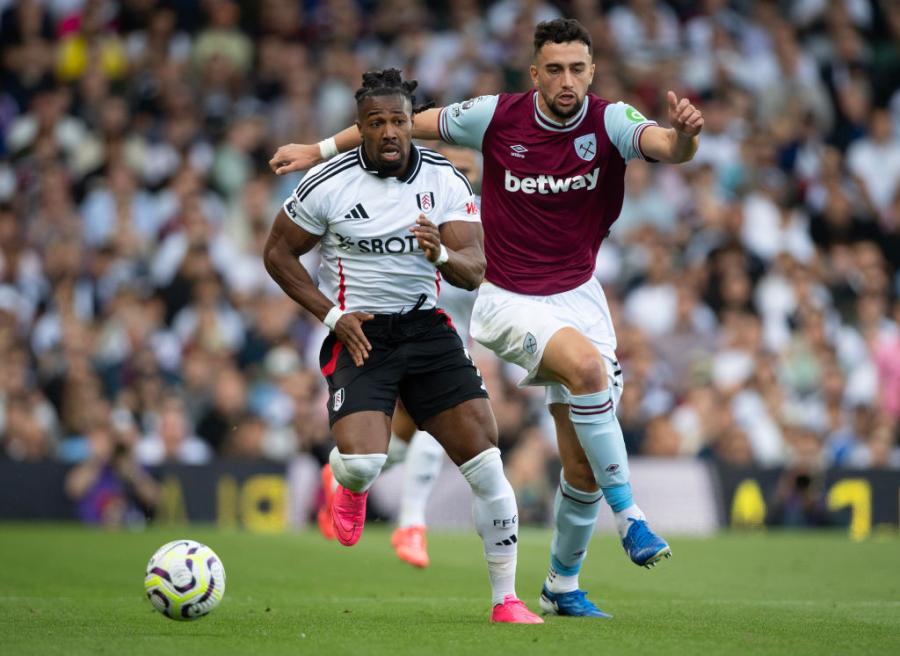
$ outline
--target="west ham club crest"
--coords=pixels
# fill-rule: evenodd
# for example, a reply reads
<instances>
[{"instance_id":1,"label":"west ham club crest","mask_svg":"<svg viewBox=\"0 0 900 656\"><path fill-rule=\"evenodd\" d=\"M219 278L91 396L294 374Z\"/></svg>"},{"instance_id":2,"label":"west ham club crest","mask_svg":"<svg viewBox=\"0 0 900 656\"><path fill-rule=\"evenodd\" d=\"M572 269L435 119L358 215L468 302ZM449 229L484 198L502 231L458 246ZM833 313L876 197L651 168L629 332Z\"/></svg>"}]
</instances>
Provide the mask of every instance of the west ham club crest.
<instances>
[{"instance_id":1,"label":"west ham club crest","mask_svg":"<svg viewBox=\"0 0 900 656\"><path fill-rule=\"evenodd\" d=\"M417 194L416 198L418 207L423 213L428 214L434 207L434 196L432 192L424 192Z\"/></svg>"},{"instance_id":2,"label":"west ham club crest","mask_svg":"<svg viewBox=\"0 0 900 656\"><path fill-rule=\"evenodd\" d=\"M594 133L590 133L579 137L574 140L574 147L577 155L582 159L589 162L595 158L597 151L596 138Z\"/></svg>"}]
</instances>

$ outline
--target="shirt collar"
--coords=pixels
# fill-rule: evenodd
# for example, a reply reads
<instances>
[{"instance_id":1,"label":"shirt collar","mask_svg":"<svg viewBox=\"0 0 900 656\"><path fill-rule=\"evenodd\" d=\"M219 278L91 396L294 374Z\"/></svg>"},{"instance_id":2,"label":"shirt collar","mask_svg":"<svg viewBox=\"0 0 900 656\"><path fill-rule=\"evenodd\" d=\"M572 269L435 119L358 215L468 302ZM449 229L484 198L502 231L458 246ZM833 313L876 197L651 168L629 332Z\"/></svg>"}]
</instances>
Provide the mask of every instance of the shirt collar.
<instances>
[{"instance_id":1,"label":"shirt collar","mask_svg":"<svg viewBox=\"0 0 900 656\"><path fill-rule=\"evenodd\" d=\"M534 91L533 95L534 109L534 117L537 124L546 130L560 132L567 132L573 130L580 125L586 115L591 96L586 95L579 112L573 117L565 123L561 123L547 116L540 108L538 100L538 91Z\"/></svg>"},{"instance_id":2,"label":"shirt collar","mask_svg":"<svg viewBox=\"0 0 900 656\"><path fill-rule=\"evenodd\" d=\"M397 176L398 181L405 183L411 183L417 175L421 167L422 162L420 152L418 148L415 144L411 144L410 148L409 165L406 172L403 176ZM368 173L381 177L393 177L379 174L374 164L370 161L365 152L364 148L361 144L358 148L359 165Z\"/></svg>"}]
</instances>

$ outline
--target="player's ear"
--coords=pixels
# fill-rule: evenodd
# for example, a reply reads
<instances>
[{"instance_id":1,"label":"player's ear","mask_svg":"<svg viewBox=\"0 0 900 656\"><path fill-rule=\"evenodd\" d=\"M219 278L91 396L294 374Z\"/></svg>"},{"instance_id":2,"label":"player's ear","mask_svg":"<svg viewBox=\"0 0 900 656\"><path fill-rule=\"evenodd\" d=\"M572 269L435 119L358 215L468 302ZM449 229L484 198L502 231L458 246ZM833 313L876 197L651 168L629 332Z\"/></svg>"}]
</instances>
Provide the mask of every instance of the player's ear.
<instances>
[{"instance_id":1,"label":"player's ear","mask_svg":"<svg viewBox=\"0 0 900 656\"><path fill-rule=\"evenodd\" d=\"M536 87L538 86L538 70L535 64L532 64L529 69L531 78L533 83L533 86Z\"/></svg>"}]
</instances>

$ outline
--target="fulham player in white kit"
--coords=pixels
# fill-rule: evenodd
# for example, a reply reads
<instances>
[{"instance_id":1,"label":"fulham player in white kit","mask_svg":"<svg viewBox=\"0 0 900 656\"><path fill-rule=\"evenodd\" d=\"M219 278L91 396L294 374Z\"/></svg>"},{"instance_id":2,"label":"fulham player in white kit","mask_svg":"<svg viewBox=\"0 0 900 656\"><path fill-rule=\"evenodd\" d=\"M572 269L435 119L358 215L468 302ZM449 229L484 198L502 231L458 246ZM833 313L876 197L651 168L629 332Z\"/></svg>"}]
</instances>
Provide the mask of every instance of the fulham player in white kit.
<instances>
[{"instance_id":1,"label":"fulham player in white kit","mask_svg":"<svg viewBox=\"0 0 900 656\"><path fill-rule=\"evenodd\" d=\"M361 146L334 161L312 169L285 202L274 223L263 253L266 269L287 294L332 329L321 350L320 365L329 387L328 413L336 443L328 461L338 485L332 504L332 522L338 541L350 547L358 541L365 525L367 492L386 462L391 418L399 398L417 425L440 442L472 488L474 521L483 542L492 592L492 622L541 624L515 594L518 518L514 493L504 473L497 444L497 429L484 386L448 316L435 306L440 283L473 289L480 284L485 266L479 211L468 182L444 157L411 144L415 81L404 82L396 69L366 73L356 95ZM298 258L318 244L320 251L319 289Z\"/></svg>"},{"instance_id":2,"label":"fulham player in white kit","mask_svg":"<svg viewBox=\"0 0 900 656\"><path fill-rule=\"evenodd\" d=\"M441 140L481 150L484 156L482 202L487 268L470 325L474 339L529 371L522 383L547 386L547 401L555 423L563 471L555 503L556 515L549 570L539 602L545 612L584 617L608 617L581 591L578 578L603 496L612 509L625 551L634 563L649 567L672 554L668 543L653 532L632 496L624 438L614 410L622 389L622 373L615 355L616 339L603 291L592 275L598 250L622 208L625 164L635 158L672 163L688 162L697 150L703 115L689 102L668 91L669 129L662 128L625 103L614 103L587 92L594 75L591 37L582 25L571 18L540 23L534 33L534 56L530 71L534 89L524 93L484 96L423 113L417 120L413 137ZM352 127L316 145L283 145L269 163L278 174L300 169L358 144L359 134Z\"/></svg>"}]
</instances>

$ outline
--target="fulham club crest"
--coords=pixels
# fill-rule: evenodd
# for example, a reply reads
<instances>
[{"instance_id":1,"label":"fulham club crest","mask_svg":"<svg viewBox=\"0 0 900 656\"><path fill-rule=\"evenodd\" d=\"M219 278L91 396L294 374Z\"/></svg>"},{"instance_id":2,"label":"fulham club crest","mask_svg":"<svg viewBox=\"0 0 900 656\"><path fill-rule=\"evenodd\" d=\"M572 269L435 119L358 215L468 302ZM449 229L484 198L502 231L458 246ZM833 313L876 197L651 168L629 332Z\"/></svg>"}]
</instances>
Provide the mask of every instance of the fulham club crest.
<instances>
[{"instance_id":1,"label":"fulham club crest","mask_svg":"<svg viewBox=\"0 0 900 656\"><path fill-rule=\"evenodd\" d=\"M597 151L597 147L595 133L591 133L579 137L574 140L574 147L577 155L582 159L589 162L595 158Z\"/></svg>"},{"instance_id":2,"label":"fulham club crest","mask_svg":"<svg viewBox=\"0 0 900 656\"><path fill-rule=\"evenodd\" d=\"M418 207L423 213L428 214L434 207L434 194L431 192L424 192L417 194L416 198Z\"/></svg>"}]
</instances>

